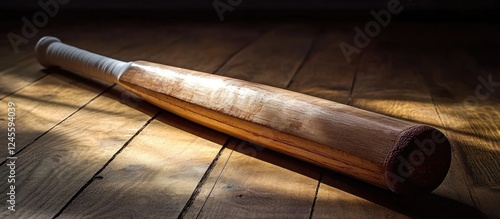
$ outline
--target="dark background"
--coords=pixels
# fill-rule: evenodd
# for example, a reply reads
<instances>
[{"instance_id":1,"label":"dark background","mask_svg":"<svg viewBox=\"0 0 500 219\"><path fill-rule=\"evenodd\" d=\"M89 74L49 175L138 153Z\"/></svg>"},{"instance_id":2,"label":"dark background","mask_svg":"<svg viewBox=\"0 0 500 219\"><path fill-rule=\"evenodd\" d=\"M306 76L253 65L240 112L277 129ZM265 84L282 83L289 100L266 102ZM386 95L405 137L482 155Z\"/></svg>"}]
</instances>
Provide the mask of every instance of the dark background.
<instances>
[{"instance_id":1,"label":"dark background","mask_svg":"<svg viewBox=\"0 0 500 219\"><path fill-rule=\"evenodd\" d=\"M301 1L293 0L242 0L241 9L263 10L268 9L284 9L288 10L305 9L331 9L335 10L339 9L348 10L364 10L385 7L388 1L382 0L306 0ZM184 9L193 9L208 10L212 9L212 0L145 0L141 1L123 0L70 0L67 9L156 9L165 9L169 10ZM457 0L401 0L401 2L408 6L408 9L419 10L487 10L498 9L498 1L494 0L477 0L473 1ZM1 0L0 3L4 9L37 9L37 0L25 1Z\"/></svg>"},{"instance_id":2,"label":"dark background","mask_svg":"<svg viewBox=\"0 0 500 219\"><path fill-rule=\"evenodd\" d=\"M346 20L359 20L369 16L369 10L379 10L387 8L387 0L339 0L335 1L321 0L305 0L301 1L293 0L240 0L241 4L237 5L231 13L225 13L225 17L236 19L319 19ZM60 14L66 17L143 17L175 17L187 19L201 18L211 20L219 20L213 5L214 0L148 0L142 1L120 0L69 0L68 4L63 5ZM422 20L473 21L477 20L486 21L495 21L499 19L500 3L496 0L481 0L477 1L451 0L400 0L405 10L398 16L400 20ZM36 0L24 1L0 0L0 10L2 19L17 19L32 11L36 11L40 9ZM227 4L227 0L218 0Z\"/></svg>"}]
</instances>

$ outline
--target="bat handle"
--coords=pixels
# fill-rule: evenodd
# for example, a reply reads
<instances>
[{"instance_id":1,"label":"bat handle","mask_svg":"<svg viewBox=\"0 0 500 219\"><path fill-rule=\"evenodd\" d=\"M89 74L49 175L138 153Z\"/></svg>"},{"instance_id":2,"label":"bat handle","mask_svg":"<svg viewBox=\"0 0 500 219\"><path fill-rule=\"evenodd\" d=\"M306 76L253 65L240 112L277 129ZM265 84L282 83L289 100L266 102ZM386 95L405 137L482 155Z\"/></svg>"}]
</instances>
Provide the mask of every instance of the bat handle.
<instances>
[{"instance_id":1,"label":"bat handle","mask_svg":"<svg viewBox=\"0 0 500 219\"><path fill-rule=\"evenodd\" d=\"M46 67L59 67L68 71L81 73L85 75L112 83L116 83L120 77L130 65L132 62L125 62L117 60L96 54L62 43L58 38L47 36L39 40L35 47L35 55L40 64Z\"/></svg>"}]
</instances>

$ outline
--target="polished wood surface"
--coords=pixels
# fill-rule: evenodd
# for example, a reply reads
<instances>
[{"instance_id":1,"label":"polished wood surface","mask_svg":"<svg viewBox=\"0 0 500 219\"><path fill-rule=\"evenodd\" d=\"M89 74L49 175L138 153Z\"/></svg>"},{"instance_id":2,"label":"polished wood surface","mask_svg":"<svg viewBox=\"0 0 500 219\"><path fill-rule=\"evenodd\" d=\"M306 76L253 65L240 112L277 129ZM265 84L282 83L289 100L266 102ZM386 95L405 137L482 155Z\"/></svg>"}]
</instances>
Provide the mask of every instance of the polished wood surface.
<instances>
[{"instance_id":1,"label":"polished wood surface","mask_svg":"<svg viewBox=\"0 0 500 219\"><path fill-rule=\"evenodd\" d=\"M499 81L498 60L493 52L498 48L497 29L485 24L480 25L393 23L347 64L338 46L341 41L351 42L357 23L207 23L195 22L129 23L109 22L91 24L82 22L80 26L50 26L40 30L39 36L54 35L75 46L123 60L144 60L253 81L304 93L412 122L424 123L439 128L449 137L453 152L451 168L444 182L431 194L415 197L400 196L354 179L203 127L161 110L123 89L57 70L45 70L37 64L31 51L36 40L32 39L20 54L12 54L8 42L2 44L0 83L0 115L6 116L6 103L11 101L17 104L17 204L15 213L6 210L6 201L1 201L2 217L106 217L219 218L223 217L314 218L405 217L500 216L497 206L500 199L499 157L500 129L497 124L499 109L496 86L478 91L492 93L474 104L464 102L476 96L477 87L483 84L477 77ZM2 163L0 176L8 176L8 170L5 164L6 150L0 150ZM0 142L5 145L7 132L1 131ZM1 183L0 192L7 193L7 184ZM0 125L6 127L5 118Z\"/></svg>"}]
</instances>

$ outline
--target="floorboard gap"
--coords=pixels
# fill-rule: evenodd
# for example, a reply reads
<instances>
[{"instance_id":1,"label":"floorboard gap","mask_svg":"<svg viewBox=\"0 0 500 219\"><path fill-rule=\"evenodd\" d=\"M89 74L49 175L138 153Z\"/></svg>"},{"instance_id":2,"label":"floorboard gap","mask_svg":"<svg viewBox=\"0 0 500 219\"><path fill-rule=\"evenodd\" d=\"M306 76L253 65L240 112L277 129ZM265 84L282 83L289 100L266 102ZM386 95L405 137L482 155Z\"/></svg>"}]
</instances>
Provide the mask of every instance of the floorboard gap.
<instances>
[{"instance_id":1,"label":"floorboard gap","mask_svg":"<svg viewBox=\"0 0 500 219\"><path fill-rule=\"evenodd\" d=\"M349 93L348 102L347 100L347 105L351 105L352 103L352 96L354 88L358 73L361 63L363 53L361 51L356 67L353 78Z\"/></svg>"},{"instance_id":2,"label":"floorboard gap","mask_svg":"<svg viewBox=\"0 0 500 219\"><path fill-rule=\"evenodd\" d=\"M293 74L290 78L285 87L287 90L291 84L292 84L293 80L297 74L303 67L305 63L309 60L310 56L315 45L317 40L321 34L325 32L323 28L321 28L314 36L308 49L305 55L300 64L297 68Z\"/></svg>"},{"instance_id":3,"label":"floorboard gap","mask_svg":"<svg viewBox=\"0 0 500 219\"><path fill-rule=\"evenodd\" d=\"M313 217L315 206L316 204L319 191L323 176L324 172L324 170L322 169L319 177L317 187L315 193L314 199L312 203L311 210L309 217L309 219L312 219Z\"/></svg>"},{"instance_id":4,"label":"floorboard gap","mask_svg":"<svg viewBox=\"0 0 500 219\"><path fill-rule=\"evenodd\" d=\"M220 70L221 69L235 56L242 51L254 43L260 38L272 29L272 28L269 29L260 33L254 40L249 42L238 49L227 58L218 68L211 73L215 74L218 74Z\"/></svg>"},{"instance_id":5,"label":"floorboard gap","mask_svg":"<svg viewBox=\"0 0 500 219\"><path fill-rule=\"evenodd\" d=\"M218 160L223 152L227 147L227 146L233 139L229 137L219 151L213 160L200 180L192 194L186 203L178 217L179 218L184 218L185 215L197 197L200 192L201 188L204 184L210 175L216 164ZM218 178L221 175L219 174ZM212 189L210 190L213 190L213 186ZM226 162L227 164L227 159ZM207 198L209 197L208 195Z\"/></svg>"}]
</instances>

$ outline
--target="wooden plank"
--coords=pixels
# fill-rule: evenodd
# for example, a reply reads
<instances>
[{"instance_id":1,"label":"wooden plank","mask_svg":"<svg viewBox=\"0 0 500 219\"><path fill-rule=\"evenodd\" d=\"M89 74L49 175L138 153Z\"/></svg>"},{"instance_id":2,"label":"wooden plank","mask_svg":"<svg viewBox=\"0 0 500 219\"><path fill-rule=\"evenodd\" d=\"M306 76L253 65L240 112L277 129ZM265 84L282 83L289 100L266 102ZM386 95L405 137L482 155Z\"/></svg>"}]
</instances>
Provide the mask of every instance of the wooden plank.
<instances>
[{"instance_id":1,"label":"wooden plank","mask_svg":"<svg viewBox=\"0 0 500 219\"><path fill-rule=\"evenodd\" d=\"M154 62L199 71L213 73L234 54L261 35L266 29L267 24L264 27L256 25L252 26L237 24L222 25L218 24L206 24L198 28L196 24L189 23L181 30L187 34L174 44L168 47L163 49L151 59L144 60ZM141 60L145 59L139 58Z\"/></svg>"},{"instance_id":2,"label":"wooden plank","mask_svg":"<svg viewBox=\"0 0 500 219\"><path fill-rule=\"evenodd\" d=\"M309 217L319 174L315 166L260 147L245 142L241 142L229 149L233 151L219 178L199 214L199 218L292 218L304 218Z\"/></svg>"},{"instance_id":3,"label":"wooden plank","mask_svg":"<svg viewBox=\"0 0 500 219\"><path fill-rule=\"evenodd\" d=\"M397 211L405 208L394 210L394 206L387 206L386 197L396 198L398 197L391 197L390 192L372 186L352 178L328 171L323 171L323 175L312 214L312 218L393 218L407 218L409 217Z\"/></svg>"},{"instance_id":4,"label":"wooden plank","mask_svg":"<svg viewBox=\"0 0 500 219\"><path fill-rule=\"evenodd\" d=\"M183 119L169 113L163 113L150 124L136 137L130 143L93 181L78 198L69 205L59 217L65 218L84 217L147 217L176 218L181 211L195 189L198 183L226 140L227 136Z\"/></svg>"},{"instance_id":5,"label":"wooden plank","mask_svg":"<svg viewBox=\"0 0 500 219\"><path fill-rule=\"evenodd\" d=\"M123 90L113 89L96 99L54 128L35 142L32 146L27 148L17 155L16 184L16 212L7 211L6 202L0 203L2 218L43 217L53 217L93 176L133 135L137 133L158 110L150 105L142 104L138 110L133 110L119 101ZM7 184L2 184L0 191L6 195L7 191ZM0 169L2 175L7 176L7 167ZM19 114L19 118L27 115ZM24 106L18 105L19 110Z\"/></svg>"},{"instance_id":6,"label":"wooden plank","mask_svg":"<svg viewBox=\"0 0 500 219\"><path fill-rule=\"evenodd\" d=\"M340 174L326 171L321 181L322 183L319 191L312 218L330 218L334 217L345 218L370 218L374 217L381 218L413 218L436 217L455 217L482 218L485 216L476 209L457 201L451 200L445 197L432 194L428 195L423 194L419 196L404 196L396 195L388 191Z\"/></svg>"},{"instance_id":7,"label":"wooden plank","mask_svg":"<svg viewBox=\"0 0 500 219\"><path fill-rule=\"evenodd\" d=\"M308 58L304 63L293 79L288 89L329 100L335 101L347 105L358 61L358 56L353 55L351 64L348 64L339 46L340 42L348 42L353 37L351 33L352 29L348 29L344 24L338 23L326 28L317 40Z\"/></svg>"},{"instance_id":8,"label":"wooden plank","mask_svg":"<svg viewBox=\"0 0 500 219\"><path fill-rule=\"evenodd\" d=\"M500 117L500 101L490 93L498 90L500 78L497 71L486 72L478 71L470 71L478 69L491 70L496 68L486 68L479 63L488 63L487 60L474 60L470 62L457 62L454 52L446 48L427 48L424 52L429 58L422 65L423 70L431 87L436 109L442 119L444 129L455 147L455 154L463 169L463 176L466 181L471 198L479 209L491 216L499 217L498 204L500 200L499 188L500 180L500 167L498 146L500 142L500 127L497 122ZM460 76L465 77L477 76L473 87L458 80L449 80ZM489 83L486 81L494 81Z\"/></svg>"},{"instance_id":9,"label":"wooden plank","mask_svg":"<svg viewBox=\"0 0 500 219\"><path fill-rule=\"evenodd\" d=\"M211 162L217 162L216 158L225 143L227 136L192 123L168 113L164 113L144 129L104 170L101 174L102 180L94 181L62 212L61 217L85 216L89 214L113 216L132 216L137 215L155 217L176 217L182 212L184 208L188 208L196 188L205 181L206 173L214 166ZM186 67L195 67L208 71L214 71L235 52L258 36L259 30L245 28L235 34L233 28L223 29L213 26L209 28L196 29L185 27L190 29L183 38L171 46L165 48L152 60L165 61L169 64ZM192 55L200 53L207 57L194 61ZM223 31L221 36L211 36L213 30Z\"/></svg>"},{"instance_id":10,"label":"wooden plank","mask_svg":"<svg viewBox=\"0 0 500 219\"><path fill-rule=\"evenodd\" d=\"M78 84L70 83L76 78L73 76L69 76L64 73L57 75L51 75L44 78L0 101L1 106L6 106L8 102L14 102L17 106L16 126L18 127L16 133L16 152L18 152L30 144L39 137L45 134L45 132L53 127L74 113L82 106L90 101L94 98L108 86L104 84L81 78L75 77L84 83ZM5 161L7 154L7 150L0 150L0 161ZM0 132L0 141L4 142L7 138L7 132ZM0 107L0 115L7 116L7 107ZM0 124L6 128L6 120L2 120Z\"/></svg>"},{"instance_id":11,"label":"wooden plank","mask_svg":"<svg viewBox=\"0 0 500 219\"><path fill-rule=\"evenodd\" d=\"M199 190L201 195L197 197L184 215L191 217L207 217L214 218L231 216L232 217L309 217L319 174L317 167L307 164L258 146L251 146L244 142L235 144L234 152L223 152L214 169L222 171L212 171L208 179ZM313 41L313 29L296 26L283 26L272 30L229 60L217 73L223 75L262 83L279 87L287 86L308 52ZM228 158L228 160L221 160L221 158Z\"/></svg>"},{"instance_id":12,"label":"wooden plank","mask_svg":"<svg viewBox=\"0 0 500 219\"><path fill-rule=\"evenodd\" d=\"M41 72L41 67L33 56L28 57L19 61L14 65L1 71L0 74L1 79L0 82L0 99L2 99L9 95L10 95L29 85L35 81L40 79L46 75L42 70Z\"/></svg>"},{"instance_id":13,"label":"wooden plank","mask_svg":"<svg viewBox=\"0 0 500 219\"><path fill-rule=\"evenodd\" d=\"M201 181L199 185L193 193L190 200L186 204L183 210L179 215L179 218L197 218L211 194L216 184L230 157L234 151L233 149L237 147L235 146L241 142L236 139L229 139L225 147L219 152L218 157L215 158L211 170L206 172L205 178ZM255 149L252 151L256 151Z\"/></svg>"}]
</instances>

